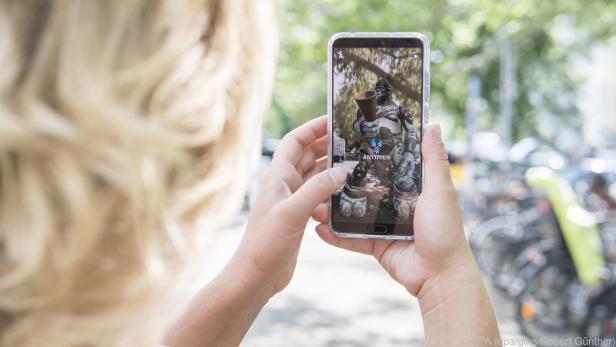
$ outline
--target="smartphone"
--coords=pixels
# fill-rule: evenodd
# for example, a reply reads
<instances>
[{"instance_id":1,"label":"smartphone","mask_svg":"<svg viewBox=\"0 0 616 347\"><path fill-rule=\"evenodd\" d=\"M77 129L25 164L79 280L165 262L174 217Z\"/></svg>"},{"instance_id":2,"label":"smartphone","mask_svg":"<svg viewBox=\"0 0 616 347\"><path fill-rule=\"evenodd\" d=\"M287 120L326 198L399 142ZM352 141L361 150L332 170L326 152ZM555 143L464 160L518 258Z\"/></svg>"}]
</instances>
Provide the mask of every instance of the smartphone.
<instances>
[{"instance_id":1,"label":"smartphone","mask_svg":"<svg viewBox=\"0 0 616 347\"><path fill-rule=\"evenodd\" d=\"M328 45L328 132L329 136L328 167L344 167L348 173L345 185L330 197L330 226L336 235L342 237L375 238L412 240L414 236L413 225L415 206L422 189L423 173L421 143L429 112L429 42L425 35L418 33L336 33L330 39Z\"/></svg>"}]
</instances>

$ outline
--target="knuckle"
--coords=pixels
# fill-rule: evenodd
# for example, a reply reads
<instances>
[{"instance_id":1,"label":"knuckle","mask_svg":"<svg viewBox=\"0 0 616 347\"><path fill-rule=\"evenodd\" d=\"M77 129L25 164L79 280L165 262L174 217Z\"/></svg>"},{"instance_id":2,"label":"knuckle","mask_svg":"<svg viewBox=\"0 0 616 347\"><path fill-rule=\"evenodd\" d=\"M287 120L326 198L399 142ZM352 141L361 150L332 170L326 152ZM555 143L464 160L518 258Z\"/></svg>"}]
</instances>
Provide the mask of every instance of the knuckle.
<instances>
[{"instance_id":1,"label":"knuckle","mask_svg":"<svg viewBox=\"0 0 616 347\"><path fill-rule=\"evenodd\" d=\"M292 131L287 133L282 137L282 138L278 144L274 152L274 155L279 152L283 149L288 147L290 146L296 141L294 132Z\"/></svg>"},{"instance_id":2,"label":"knuckle","mask_svg":"<svg viewBox=\"0 0 616 347\"><path fill-rule=\"evenodd\" d=\"M289 132L287 132L282 138L280 144L289 142L293 137L293 131Z\"/></svg>"},{"instance_id":3,"label":"knuckle","mask_svg":"<svg viewBox=\"0 0 616 347\"><path fill-rule=\"evenodd\" d=\"M317 175L313 176L312 181L312 185L311 189L321 192L329 189L331 185L331 180L328 176L328 172L322 172Z\"/></svg>"}]
</instances>

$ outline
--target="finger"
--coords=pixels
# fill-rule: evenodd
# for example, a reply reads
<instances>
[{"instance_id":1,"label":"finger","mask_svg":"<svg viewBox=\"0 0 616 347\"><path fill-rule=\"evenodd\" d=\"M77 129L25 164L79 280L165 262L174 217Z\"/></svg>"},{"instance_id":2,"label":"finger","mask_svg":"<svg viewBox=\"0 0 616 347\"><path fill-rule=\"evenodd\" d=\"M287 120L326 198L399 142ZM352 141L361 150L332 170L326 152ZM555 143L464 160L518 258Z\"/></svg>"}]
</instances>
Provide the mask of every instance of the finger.
<instances>
[{"instance_id":1,"label":"finger","mask_svg":"<svg viewBox=\"0 0 616 347\"><path fill-rule=\"evenodd\" d=\"M329 219L329 211L328 207L326 203L322 203L318 205L317 205L312 214L312 218L320 223L327 223Z\"/></svg>"},{"instance_id":2,"label":"finger","mask_svg":"<svg viewBox=\"0 0 616 347\"><path fill-rule=\"evenodd\" d=\"M284 202L285 213L294 221L306 221L311 215L315 208L343 185L346 180L346 170L343 168L337 167L325 170L315 175L308 180L293 194Z\"/></svg>"},{"instance_id":3,"label":"finger","mask_svg":"<svg viewBox=\"0 0 616 347\"><path fill-rule=\"evenodd\" d=\"M421 146L426 173L425 174L425 182L423 182L423 192L430 194L438 194L453 192L453 186L450 174L448 158L441 136L440 125L432 125L426 132Z\"/></svg>"},{"instance_id":4,"label":"finger","mask_svg":"<svg viewBox=\"0 0 616 347\"><path fill-rule=\"evenodd\" d=\"M278 179L286 183L292 193L296 191L305 182L302 176L295 168L291 163L284 163L281 165L274 168L278 170L280 167L287 167L287 169L280 169L279 175Z\"/></svg>"},{"instance_id":5,"label":"finger","mask_svg":"<svg viewBox=\"0 0 616 347\"><path fill-rule=\"evenodd\" d=\"M305 151L301 160L297 166L299 173L303 174L312 168L315 164L316 160L326 155L328 144L328 136L323 136L315 141L309 146L308 150Z\"/></svg>"},{"instance_id":6,"label":"finger","mask_svg":"<svg viewBox=\"0 0 616 347\"><path fill-rule=\"evenodd\" d=\"M341 248L360 253L373 255L375 240L366 239L350 238L344 238L335 236L328 225L323 223L316 226L315 230L317 234L322 240L331 245Z\"/></svg>"},{"instance_id":7,"label":"finger","mask_svg":"<svg viewBox=\"0 0 616 347\"><path fill-rule=\"evenodd\" d=\"M305 181L309 179L316 174L320 172L321 172L327 168L327 159L328 158L324 157L318 159L310 170L304 174L303 179Z\"/></svg>"},{"instance_id":8,"label":"finger","mask_svg":"<svg viewBox=\"0 0 616 347\"><path fill-rule=\"evenodd\" d=\"M296 169L291 163L281 161L276 165L270 164L270 165L264 175L263 179L260 184L260 186L265 186L269 189L273 188L280 193L282 198L286 198L296 191L304 182L303 176L299 174Z\"/></svg>"},{"instance_id":9,"label":"finger","mask_svg":"<svg viewBox=\"0 0 616 347\"><path fill-rule=\"evenodd\" d=\"M423 183L422 192L418 200L414 218L415 228L415 238L416 244L431 244L434 249L444 244L442 240L456 240L460 243L464 242L464 236L460 211L455 190L451 180L446 151L440 135L440 127L432 126L426 132L422 144L422 150L425 168L425 179ZM447 219L433 219L435 215L447 216Z\"/></svg>"},{"instance_id":10,"label":"finger","mask_svg":"<svg viewBox=\"0 0 616 347\"><path fill-rule=\"evenodd\" d=\"M311 120L301 125L285 135L275 151L273 161L288 161L294 165L298 164L302 157L306 147L310 145L316 140L326 135L327 131L327 120L325 115Z\"/></svg>"}]
</instances>

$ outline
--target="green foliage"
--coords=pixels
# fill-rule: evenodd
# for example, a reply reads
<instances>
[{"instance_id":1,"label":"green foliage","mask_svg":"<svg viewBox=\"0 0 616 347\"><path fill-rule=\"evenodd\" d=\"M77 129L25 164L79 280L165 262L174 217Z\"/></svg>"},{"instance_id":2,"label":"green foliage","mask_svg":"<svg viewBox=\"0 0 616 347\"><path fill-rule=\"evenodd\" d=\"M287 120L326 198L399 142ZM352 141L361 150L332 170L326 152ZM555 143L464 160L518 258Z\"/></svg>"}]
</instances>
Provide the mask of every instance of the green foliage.
<instances>
[{"instance_id":1,"label":"green foliage","mask_svg":"<svg viewBox=\"0 0 616 347\"><path fill-rule=\"evenodd\" d=\"M480 127L489 128L497 121L499 106L499 37L506 37L513 43L517 64L517 94L513 124L514 138L537 133L537 118L547 114L572 125L580 118L574 102L580 78L572 72L570 61L588 53L590 47L613 36L613 24L616 17L616 1L610 0L581 1L577 0L511 0L505 1L483 0L364 0L360 1L340 0L281 0L279 10L281 43L273 106L268 119L267 131L270 136L279 136L293 127L309 119L326 112L326 44L331 34L341 31L417 31L425 33L430 39L432 51L432 110L449 117L458 129L463 129L468 77L472 74L478 75L483 83Z\"/></svg>"}]
</instances>

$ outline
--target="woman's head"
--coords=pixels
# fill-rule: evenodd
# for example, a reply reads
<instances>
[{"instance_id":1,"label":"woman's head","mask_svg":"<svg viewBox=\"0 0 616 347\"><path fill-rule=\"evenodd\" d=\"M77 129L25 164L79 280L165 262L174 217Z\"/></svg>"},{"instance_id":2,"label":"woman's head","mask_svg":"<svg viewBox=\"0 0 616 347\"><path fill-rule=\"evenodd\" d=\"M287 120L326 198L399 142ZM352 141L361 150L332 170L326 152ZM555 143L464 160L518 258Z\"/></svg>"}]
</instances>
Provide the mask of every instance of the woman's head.
<instances>
[{"instance_id":1,"label":"woman's head","mask_svg":"<svg viewBox=\"0 0 616 347\"><path fill-rule=\"evenodd\" d=\"M199 232L214 232L220 221L240 200L248 159L270 91L276 42L271 5L267 1L239 0L123 0L103 1L65 0L0 0L0 219L0 333L6 345L87 345L134 344L155 329L157 307L151 305L170 284L168 275L192 247L191 232L199 225Z\"/></svg>"}]
</instances>

